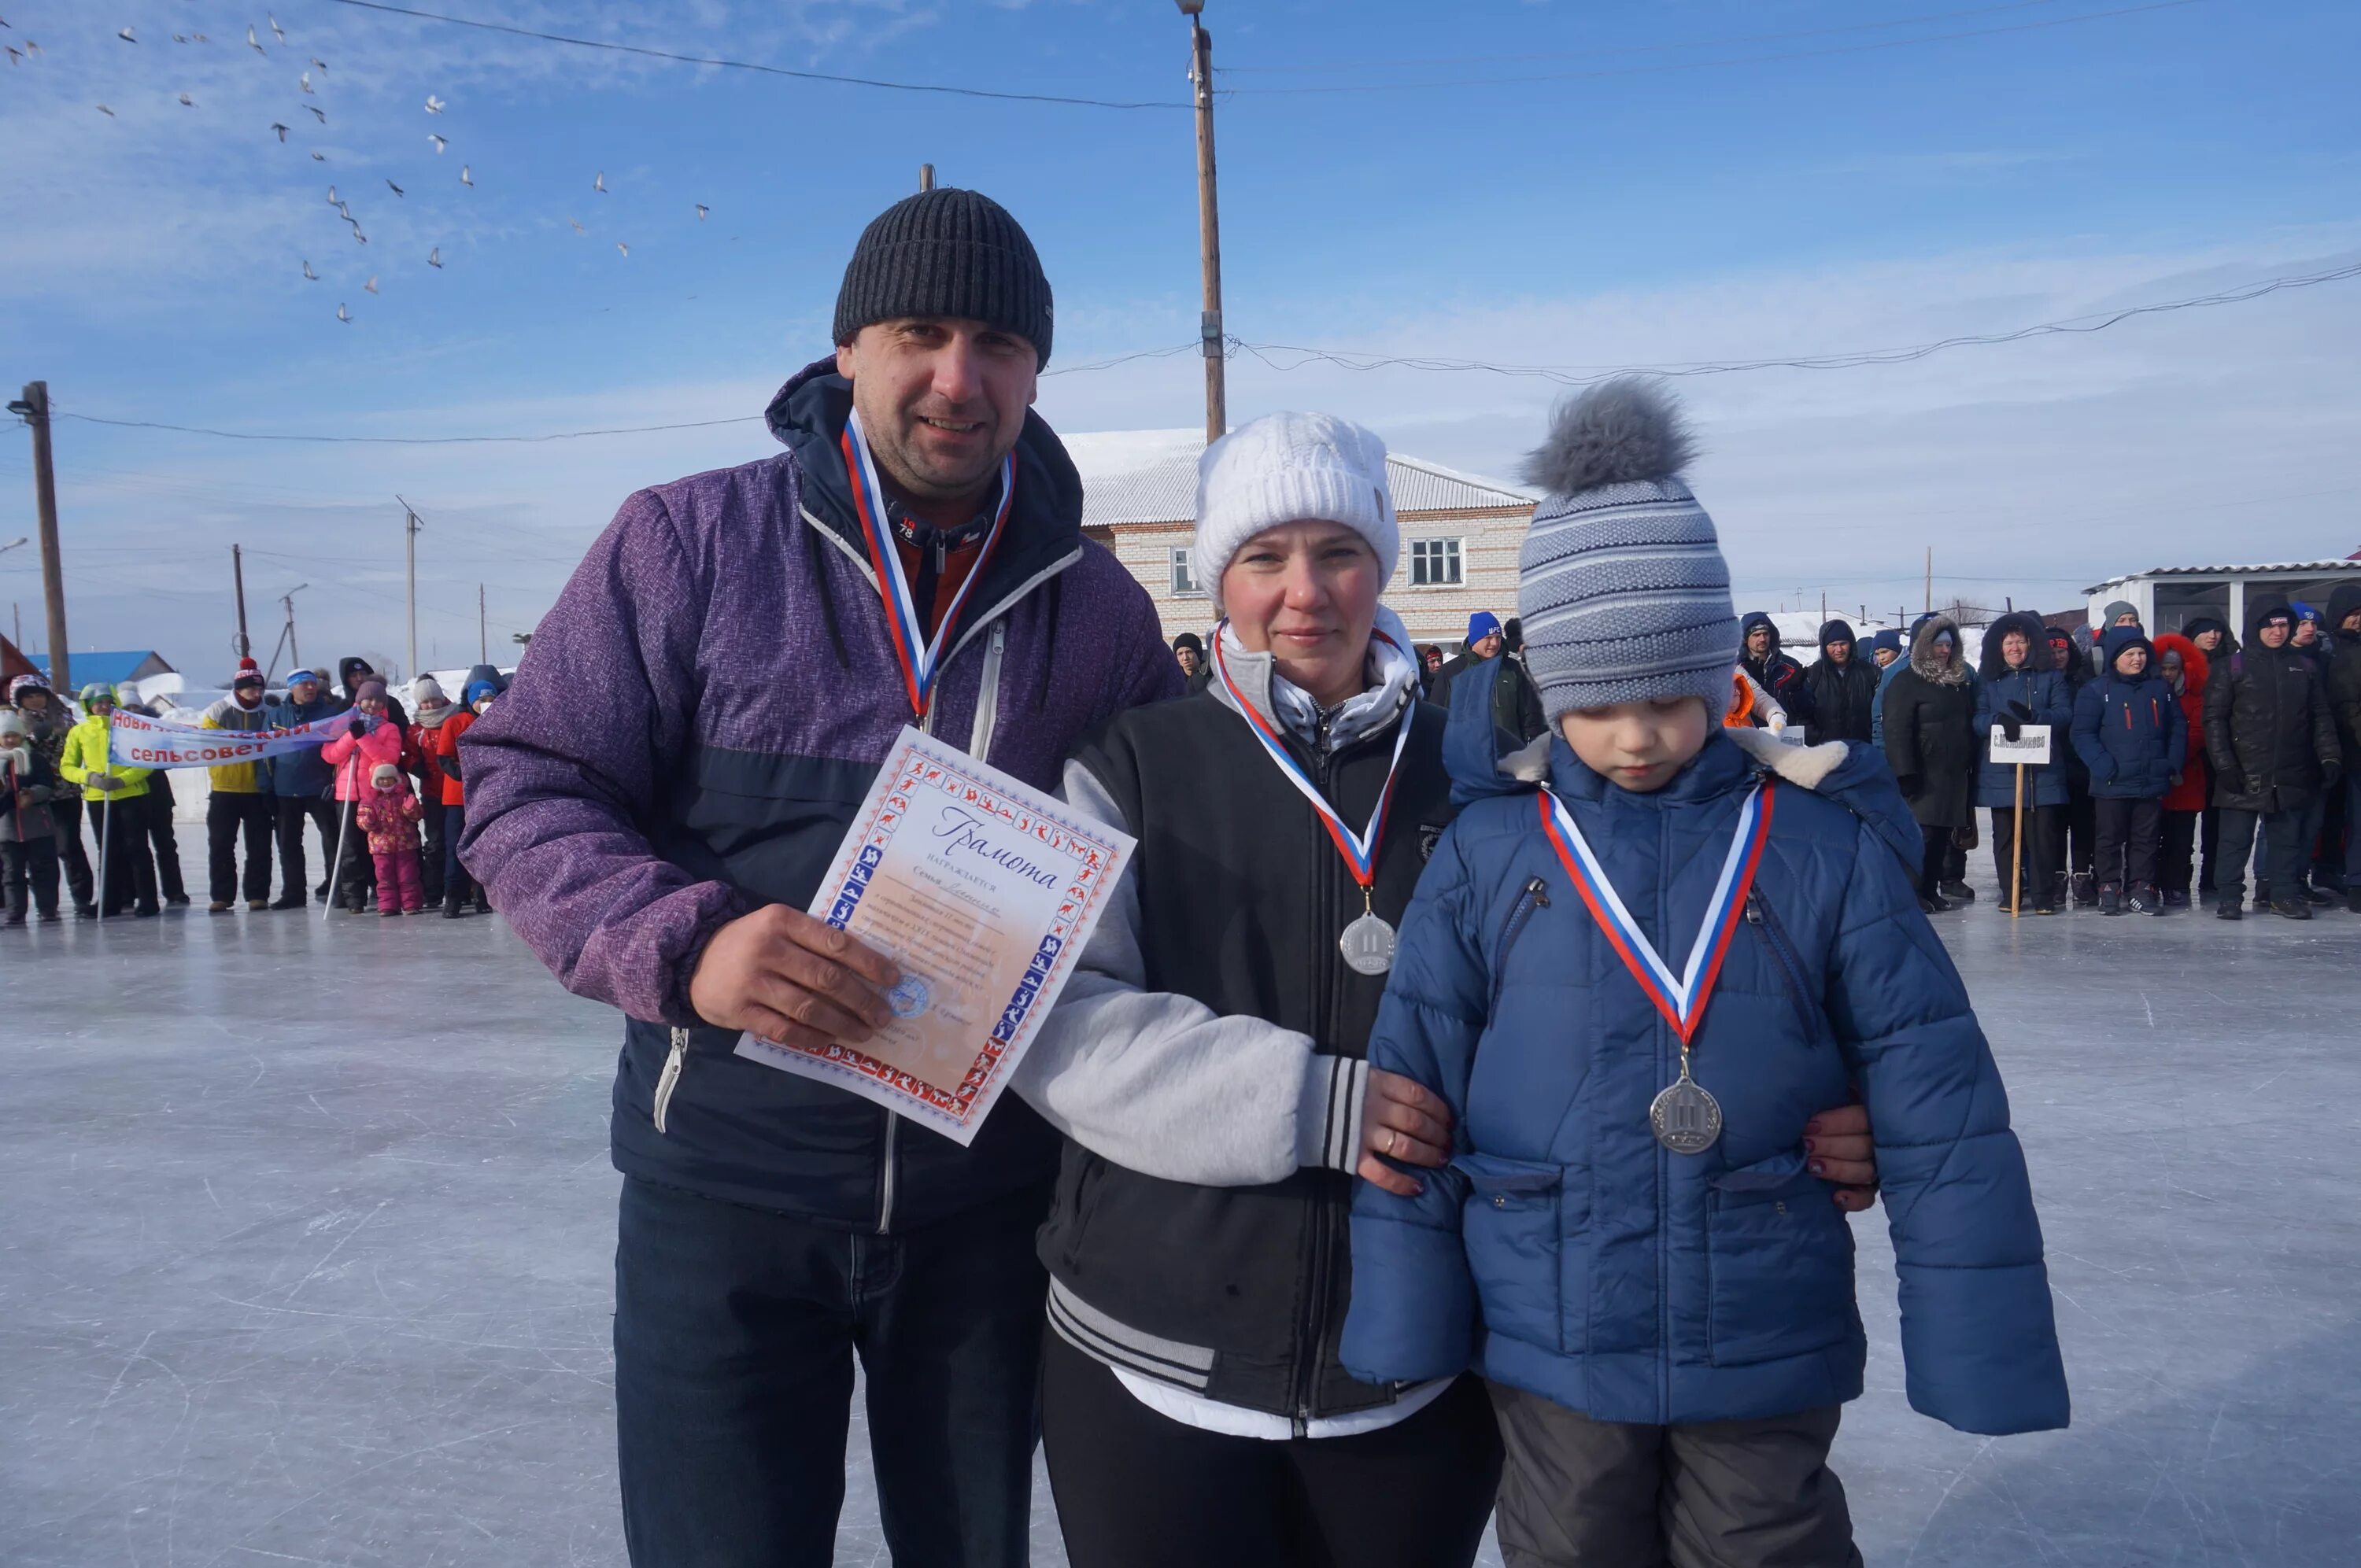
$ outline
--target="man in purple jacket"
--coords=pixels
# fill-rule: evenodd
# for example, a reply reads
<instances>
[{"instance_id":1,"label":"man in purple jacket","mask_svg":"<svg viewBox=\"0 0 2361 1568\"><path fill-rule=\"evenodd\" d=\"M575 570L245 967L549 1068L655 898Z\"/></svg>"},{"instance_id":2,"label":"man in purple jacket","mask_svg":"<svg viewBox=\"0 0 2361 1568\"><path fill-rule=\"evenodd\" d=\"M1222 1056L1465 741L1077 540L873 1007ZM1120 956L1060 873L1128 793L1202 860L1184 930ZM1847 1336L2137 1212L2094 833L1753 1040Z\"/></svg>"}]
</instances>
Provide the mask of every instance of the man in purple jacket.
<instances>
[{"instance_id":1,"label":"man in purple jacket","mask_svg":"<svg viewBox=\"0 0 2361 1568\"><path fill-rule=\"evenodd\" d=\"M1081 529L1082 483L1058 437L1029 408L1052 338L1051 291L1027 236L1008 213L976 192L936 189L888 209L861 236L836 306L836 353L789 380L767 411L785 454L631 495L544 620L509 692L461 742L470 807L461 859L566 986L627 1015L611 1116L613 1162L622 1173L615 1333L620 1463L627 1539L635 1564L747 1568L829 1563L841 1497L854 1354L861 1358L884 1537L897 1566L1019 1564L1027 1560L1035 1385L1046 1282L1031 1245L1058 1167L1058 1138L1020 1099L1005 1097L968 1149L845 1092L733 1057L741 1030L776 1039L866 1039L895 975L886 960L802 913L895 733L912 722L1046 791L1079 735L1127 707L1180 695L1148 596ZM854 496L868 474L884 505L873 542Z\"/></svg>"}]
</instances>

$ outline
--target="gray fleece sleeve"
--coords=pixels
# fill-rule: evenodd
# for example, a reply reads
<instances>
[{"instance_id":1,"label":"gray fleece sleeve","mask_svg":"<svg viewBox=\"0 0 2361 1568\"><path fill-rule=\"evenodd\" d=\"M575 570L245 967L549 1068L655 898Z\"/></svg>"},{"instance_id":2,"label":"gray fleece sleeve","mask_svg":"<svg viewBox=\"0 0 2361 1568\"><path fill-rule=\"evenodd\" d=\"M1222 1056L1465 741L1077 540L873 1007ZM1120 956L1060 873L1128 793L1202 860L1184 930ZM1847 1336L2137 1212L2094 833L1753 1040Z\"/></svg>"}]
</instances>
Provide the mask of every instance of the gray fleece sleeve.
<instances>
[{"instance_id":1,"label":"gray fleece sleeve","mask_svg":"<svg viewBox=\"0 0 2361 1568\"><path fill-rule=\"evenodd\" d=\"M1013 1088L1061 1133L1115 1164L1161 1179L1210 1186L1248 1186L1279 1181L1304 1166L1351 1171L1356 1163L1367 1078L1366 1062L1316 1053L1309 1036L1250 1016L1221 1015L1191 997L1146 991L1136 869L1126 867L1065 990L1010 1080ZM1060 794L1070 806L1093 819L1126 830L1119 807L1082 763L1069 762Z\"/></svg>"}]
</instances>

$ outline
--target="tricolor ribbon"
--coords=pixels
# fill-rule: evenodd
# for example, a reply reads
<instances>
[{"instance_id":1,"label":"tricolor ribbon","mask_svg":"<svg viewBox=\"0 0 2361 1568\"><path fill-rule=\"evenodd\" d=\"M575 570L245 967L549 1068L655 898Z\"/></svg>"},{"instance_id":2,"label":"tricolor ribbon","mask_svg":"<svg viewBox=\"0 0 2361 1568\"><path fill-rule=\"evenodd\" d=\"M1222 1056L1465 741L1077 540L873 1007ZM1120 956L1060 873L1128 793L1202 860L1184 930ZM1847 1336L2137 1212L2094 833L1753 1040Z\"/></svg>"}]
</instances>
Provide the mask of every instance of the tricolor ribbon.
<instances>
[{"instance_id":1,"label":"tricolor ribbon","mask_svg":"<svg viewBox=\"0 0 2361 1568\"><path fill-rule=\"evenodd\" d=\"M1000 492L992 523L975 562L945 610L930 641L921 635L925 621L919 614L891 532L885 499L858 412L851 412L840 443L852 485L855 508L884 605L888 629L916 720L923 726L949 643L965 602L981 579L1006 525L1014 493L1014 454L1002 459Z\"/></svg>"},{"instance_id":2,"label":"tricolor ribbon","mask_svg":"<svg viewBox=\"0 0 2361 1568\"><path fill-rule=\"evenodd\" d=\"M1416 707L1414 701L1405 707L1388 774L1365 832L1356 836L1345 823L1290 752L1274 727L1246 696L1227 669L1224 650L1227 623L1226 619L1214 630L1213 647L1215 674L1260 742L1285 776L1313 807L1366 898L1373 887L1376 855L1379 848L1401 755L1413 725ZM1372 639L1400 652L1400 644L1385 631L1372 629Z\"/></svg>"},{"instance_id":3,"label":"tricolor ribbon","mask_svg":"<svg viewBox=\"0 0 2361 1568\"><path fill-rule=\"evenodd\" d=\"M1547 788L1539 796L1543 829L1577 892L1629 971L1686 1048L1699 1025L1743 907L1769 833L1773 796L1759 782L1741 806L1737 828L1684 971L1676 978L1629 913L1565 805Z\"/></svg>"}]
</instances>

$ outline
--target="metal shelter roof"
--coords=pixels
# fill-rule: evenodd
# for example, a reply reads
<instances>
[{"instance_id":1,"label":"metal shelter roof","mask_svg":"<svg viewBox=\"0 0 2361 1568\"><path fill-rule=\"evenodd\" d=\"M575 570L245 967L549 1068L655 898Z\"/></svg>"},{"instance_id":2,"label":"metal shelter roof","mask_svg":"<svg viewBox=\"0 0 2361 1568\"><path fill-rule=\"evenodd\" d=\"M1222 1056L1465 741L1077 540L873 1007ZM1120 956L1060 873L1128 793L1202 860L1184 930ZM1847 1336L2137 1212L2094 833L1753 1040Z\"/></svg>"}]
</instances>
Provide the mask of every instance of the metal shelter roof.
<instances>
[{"instance_id":1,"label":"metal shelter roof","mask_svg":"<svg viewBox=\"0 0 2361 1568\"><path fill-rule=\"evenodd\" d=\"M2162 566L2112 577L2084 588L2084 593L2096 593L2136 579L2169 576L2205 576L2241 577L2279 573L2334 574L2353 575L2360 556L2337 559L2260 564L2188 566Z\"/></svg>"}]
</instances>

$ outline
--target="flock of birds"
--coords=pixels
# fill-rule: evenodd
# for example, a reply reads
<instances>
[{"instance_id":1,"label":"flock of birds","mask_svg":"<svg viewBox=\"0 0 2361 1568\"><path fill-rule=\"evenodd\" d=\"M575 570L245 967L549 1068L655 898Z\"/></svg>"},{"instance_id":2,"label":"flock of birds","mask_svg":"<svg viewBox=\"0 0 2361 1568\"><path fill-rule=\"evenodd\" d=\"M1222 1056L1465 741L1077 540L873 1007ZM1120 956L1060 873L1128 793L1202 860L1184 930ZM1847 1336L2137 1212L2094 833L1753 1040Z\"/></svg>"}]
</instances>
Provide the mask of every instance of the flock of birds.
<instances>
[{"instance_id":1,"label":"flock of birds","mask_svg":"<svg viewBox=\"0 0 2361 1568\"><path fill-rule=\"evenodd\" d=\"M369 241L349 203L332 183L327 190L326 203L348 226L354 241L365 247ZM313 55L296 82L302 95L317 96L313 71L324 79L330 71L326 61ZM28 39L4 45L12 67L45 53L38 43ZM246 27L245 45L266 59L271 54L255 26ZM265 26L280 48L289 48L287 35L273 15L266 14ZM423 103L425 115L444 115L449 104L431 92ZM174 44L210 44L209 36L203 33L170 34ZM432 129L426 135L438 157L446 151L451 138ZM289 143L291 126L275 120L268 127L281 146ZM462 160L457 183L471 190L476 186L471 163ZM301 104L321 127L329 122L325 110L313 103ZM445 267L438 245L430 247L425 265L439 271ZM309 282L322 279L308 258L302 259L302 277ZM133 26L125 26L115 35L124 44L139 45ZM591 190L601 196L609 193L602 170L594 176ZM396 199L406 199L408 191L392 178L384 181ZM346 302L339 302L335 319L348 324L354 320ZM379 275L371 274L362 287L368 294L379 295ZM711 209L703 203L692 203L698 223L706 221ZM196 107L192 93L181 92L176 100L182 107ZM110 104L95 104L96 111L111 119L118 116ZM313 148L308 152L311 161L327 163L325 153ZM588 237L588 232L577 219L567 218L576 234ZM630 258L629 242L618 240L615 247L623 258ZM12 25L0 16L0 30L15 32Z\"/></svg>"}]
</instances>

